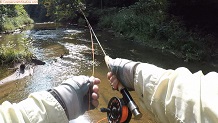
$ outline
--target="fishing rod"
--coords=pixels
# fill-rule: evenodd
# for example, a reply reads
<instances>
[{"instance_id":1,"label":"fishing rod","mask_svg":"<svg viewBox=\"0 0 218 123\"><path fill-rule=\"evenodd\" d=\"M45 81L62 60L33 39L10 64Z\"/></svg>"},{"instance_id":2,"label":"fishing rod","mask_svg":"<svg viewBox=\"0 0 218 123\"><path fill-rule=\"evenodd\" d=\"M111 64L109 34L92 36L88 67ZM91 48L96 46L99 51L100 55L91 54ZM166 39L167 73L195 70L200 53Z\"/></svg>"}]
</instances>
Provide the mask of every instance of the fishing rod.
<instances>
[{"instance_id":1,"label":"fishing rod","mask_svg":"<svg viewBox=\"0 0 218 123\"><path fill-rule=\"evenodd\" d=\"M80 10L84 17L89 28L93 34L95 38L101 49L105 57L106 55L106 54L103 48L100 43L100 42L97 37L93 29L85 15L83 11L82 10L81 8Z\"/></svg>"},{"instance_id":2,"label":"fishing rod","mask_svg":"<svg viewBox=\"0 0 218 123\"><path fill-rule=\"evenodd\" d=\"M141 112L140 112L138 107L128 91L125 87L120 84L118 86L118 91L122 94L123 98L113 97L112 97L108 103L108 107L106 108L101 108L101 112L106 112L107 114L107 118L109 122L110 123L129 123L129 122L131 119L133 113L135 119L140 119L142 116ZM79 9L83 15L90 30L94 36L103 53L105 58L105 62L109 70L111 71L111 69L109 65L107 64L109 63L108 61L110 58L105 52L94 31L88 20L85 15L81 8L81 6Z\"/></svg>"}]
</instances>

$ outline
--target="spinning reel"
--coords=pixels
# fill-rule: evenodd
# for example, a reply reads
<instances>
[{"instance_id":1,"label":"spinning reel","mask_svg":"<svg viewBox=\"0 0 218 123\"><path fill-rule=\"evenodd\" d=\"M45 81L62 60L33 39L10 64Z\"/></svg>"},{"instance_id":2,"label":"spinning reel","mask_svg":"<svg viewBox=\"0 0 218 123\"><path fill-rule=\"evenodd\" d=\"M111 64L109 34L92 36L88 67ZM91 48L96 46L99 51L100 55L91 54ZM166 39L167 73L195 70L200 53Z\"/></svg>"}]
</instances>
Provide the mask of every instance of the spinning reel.
<instances>
[{"instance_id":1,"label":"spinning reel","mask_svg":"<svg viewBox=\"0 0 218 123\"><path fill-rule=\"evenodd\" d=\"M110 123L128 123L130 120L132 116L132 113L131 112L125 104L123 99L120 99L116 97L112 97L109 102L108 105L108 107L106 108L101 108L101 112L107 112L107 118L109 122Z\"/></svg>"},{"instance_id":2,"label":"spinning reel","mask_svg":"<svg viewBox=\"0 0 218 123\"><path fill-rule=\"evenodd\" d=\"M142 117L142 115L137 106L134 102L128 91L124 88L120 90L121 94L122 94L123 98L112 97L109 102L107 108L101 108L101 112L107 112L107 118L109 122L110 123L129 123L130 119L131 121L132 113L135 117L135 119L138 119Z\"/></svg>"}]
</instances>

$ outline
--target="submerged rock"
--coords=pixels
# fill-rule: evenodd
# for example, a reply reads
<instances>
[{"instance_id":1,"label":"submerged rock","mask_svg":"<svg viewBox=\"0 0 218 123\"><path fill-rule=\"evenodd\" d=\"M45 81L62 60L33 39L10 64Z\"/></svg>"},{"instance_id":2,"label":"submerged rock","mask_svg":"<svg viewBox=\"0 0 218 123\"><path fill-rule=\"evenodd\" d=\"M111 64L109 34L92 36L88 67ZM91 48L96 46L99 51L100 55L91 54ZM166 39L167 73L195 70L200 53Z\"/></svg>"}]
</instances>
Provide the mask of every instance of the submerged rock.
<instances>
[{"instance_id":1,"label":"submerged rock","mask_svg":"<svg viewBox=\"0 0 218 123\"><path fill-rule=\"evenodd\" d=\"M34 58L32 58L31 61L33 63L36 65L44 65L46 63L42 61Z\"/></svg>"}]
</instances>

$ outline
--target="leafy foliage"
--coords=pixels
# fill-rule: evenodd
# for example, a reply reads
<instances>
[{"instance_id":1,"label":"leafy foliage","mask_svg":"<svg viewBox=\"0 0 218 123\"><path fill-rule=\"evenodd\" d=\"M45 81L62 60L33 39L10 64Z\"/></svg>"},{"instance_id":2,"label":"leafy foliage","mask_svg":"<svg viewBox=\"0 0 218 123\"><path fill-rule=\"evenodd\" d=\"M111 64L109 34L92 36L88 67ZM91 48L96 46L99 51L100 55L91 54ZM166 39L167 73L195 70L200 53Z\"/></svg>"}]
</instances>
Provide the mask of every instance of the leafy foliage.
<instances>
[{"instance_id":1,"label":"leafy foliage","mask_svg":"<svg viewBox=\"0 0 218 123\"><path fill-rule=\"evenodd\" d=\"M192 31L188 31L182 21L178 17L168 14L168 8L169 4L167 0L140 0L133 5L123 8L118 12L106 14L102 16L100 21L99 26L112 28L123 35L148 45L158 48L168 50L171 52L175 52L178 56L183 57L188 60L201 60L205 57L208 52L208 48L204 47L206 42L206 38L202 38L196 33Z\"/></svg>"},{"instance_id":2,"label":"leafy foliage","mask_svg":"<svg viewBox=\"0 0 218 123\"><path fill-rule=\"evenodd\" d=\"M10 64L14 63L19 62L25 59L26 60L30 59L32 55L32 53L28 50L28 46L27 39L23 39L17 38L20 40L16 42L20 42L16 44L13 42L8 41L7 43L3 44L1 44L0 51L0 63L1 63L0 65L6 64ZM20 41L21 40L23 41Z\"/></svg>"},{"instance_id":3,"label":"leafy foliage","mask_svg":"<svg viewBox=\"0 0 218 123\"><path fill-rule=\"evenodd\" d=\"M134 3L139 0L96 0L77 0L73 1L69 0L42 0L42 4L44 5L47 10L47 16L49 16L51 20L59 22L63 22L75 20L77 21L80 20L81 22L81 14L79 11L80 8L81 10L81 6L80 5L82 4L87 5L85 6L89 8L86 11L92 12L86 14L91 14L95 12L96 11L89 11L92 10L96 10L92 8L99 8L104 9L102 8L119 7L123 7L128 6Z\"/></svg>"},{"instance_id":4,"label":"leafy foliage","mask_svg":"<svg viewBox=\"0 0 218 123\"><path fill-rule=\"evenodd\" d=\"M0 7L0 15L3 15L0 18L0 31L13 30L14 30L21 27L22 26L26 24L33 23L33 20L29 18L29 17L24 8L23 5L3 5L1 6Z\"/></svg>"},{"instance_id":5,"label":"leafy foliage","mask_svg":"<svg viewBox=\"0 0 218 123\"><path fill-rule=\"evenodd\" d=\"M78 9L80 3L84 1L78 0L73 1L69 0L60 0L62 1L54 0L43 0L42 2L43 4L47 10L47 12L46 16L49 16L51 20L58 21L58 22L70 20L76 18Z\"/></svg>"},{"instance_id":6,"label":"leafy foliage","mask_svg":"<svg viewBox=\"0 0 218 123\"><path fill-rule=\"evenodd\" d=\"M25 24L33 23L33 20L29 18L29 17L24 8L23 5L3 5L1 6L0 7L0 14L2 15L0 18L0 31L11 31L21 27ZM23 59L29 59L31 56L31 54L28 49L25 39L20 39L18 36L16 40L20 40L15 43L16 42L12 42L8 41L4 45L2 41L1 45L0 50L0 65L4 64L11 64L15 62L17 62ZM10 36L9 34L8 36Z\"/></svg>"}]
</instances>

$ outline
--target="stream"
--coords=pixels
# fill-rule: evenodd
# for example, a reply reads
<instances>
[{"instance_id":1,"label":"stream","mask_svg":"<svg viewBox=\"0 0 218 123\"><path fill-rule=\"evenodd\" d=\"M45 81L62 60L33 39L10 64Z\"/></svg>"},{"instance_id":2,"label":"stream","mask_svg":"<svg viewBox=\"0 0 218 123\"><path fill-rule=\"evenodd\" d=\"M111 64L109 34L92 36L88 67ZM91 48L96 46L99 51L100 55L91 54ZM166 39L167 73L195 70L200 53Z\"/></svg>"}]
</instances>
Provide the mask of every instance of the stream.
<instances>
[{"instance_id":1,"label":"stream","mask_svg":"<svg viewBox=\"0 0 218 123\"><path fill-rule=\"evenodd\" d=\"M93 65L91 44L90 37L90 33L88 29L80 28L72 26L62 26L52 23L41 23L37 24L34 24L31 28L15 34L0 34L0 44L4 44L8 41L12 41L16 42L20 40L25 36L28 40L29 50L39 59L45 62L45 65L39 65L34 67L34 72L32 76L28 76L22 79L11 82L0 86L0 103L6 100L13 102L18 102L26 98L30 93L38 91L46 90L59 85L63 81L75 75L83 75L92 76L92 65ZM192 72L196 72L201 69L205 75L212 70L218 72L218 65L208 64L210 63L192 62L185 62L181 59L179 59L172 55L164 53L158 50L144 47L137 43L119 38L111 31L96 30L96 34L101 44L105 51L110 57L115 58L119 57L129 59L136 61L147 62L166 69L174 69L178 67L188 67ZM89 111L74 121L70 121L71 123L76 122L90 123L91 122L95 123L106 117L106 113L100 113L100 107L108 107L106 106L112 96L122 97L117 91L112 91L109 83L106 77L108 70L104 61L104 55L96 41L94 39L95 59L95 66L94 75L101 79L100 92L99 106L96 110ZM135 99L143 114L143 118L140 120L131 119L131 123L153 123L155 122L152 115L147 112L144 112L139 103L135 93L131 92L133 99ZM59 57L63 54L63 58Z\"/></svg>"}]
</instances>

